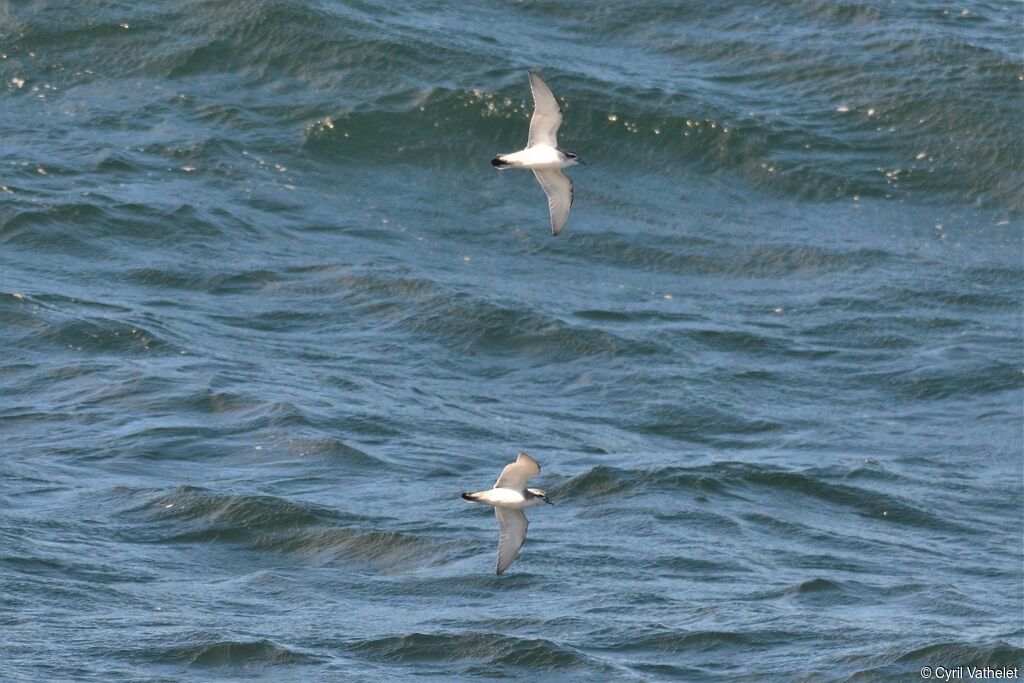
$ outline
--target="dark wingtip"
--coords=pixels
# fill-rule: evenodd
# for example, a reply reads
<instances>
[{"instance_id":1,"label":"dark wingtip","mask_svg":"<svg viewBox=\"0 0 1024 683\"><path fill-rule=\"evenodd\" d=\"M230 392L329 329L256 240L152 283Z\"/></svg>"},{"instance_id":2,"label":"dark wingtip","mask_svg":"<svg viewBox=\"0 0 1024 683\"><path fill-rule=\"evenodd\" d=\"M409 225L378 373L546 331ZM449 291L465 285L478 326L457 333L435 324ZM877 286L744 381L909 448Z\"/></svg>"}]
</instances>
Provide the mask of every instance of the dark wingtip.
<instances>
[{"instance_id":1,"label":"dark wingtip","mask_svg":"<svg viewBox=\"0 0 1024 683\"><path fill-rule=\"evenodd\" d=\"M501 168L509 164L505 161L498 157L494 157L490 162L491 165L496 168Z\"/></svg>"},{"instance_id":2,"label":"dark wingtip","mask_svg":"<svg viewBox=\"0 0 1024 683\"><path fill-rule=\"evenodd\" d=\"M470 501L474 500L471 493L467 492L463 492L462 494L461 492L461 497L466 500Z\"/></svg>"}]
</instances>

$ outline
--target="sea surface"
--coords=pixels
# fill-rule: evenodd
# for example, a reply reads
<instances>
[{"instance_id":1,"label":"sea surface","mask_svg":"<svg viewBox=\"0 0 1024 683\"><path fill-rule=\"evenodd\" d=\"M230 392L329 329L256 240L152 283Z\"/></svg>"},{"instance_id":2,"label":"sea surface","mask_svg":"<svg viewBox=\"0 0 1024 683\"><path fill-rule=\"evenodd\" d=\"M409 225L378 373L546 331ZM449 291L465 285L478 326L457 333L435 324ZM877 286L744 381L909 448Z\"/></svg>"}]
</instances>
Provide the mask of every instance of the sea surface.
<instances>
[{"instance_id":1,"label":"sea surface","mask_svg":"<svg viewBox=\"0 0 1024 683\"><path fill-rule=\"evenodd\" d=\"M606 1L166 0L38 1L0 1L0 681L367 681L497 679L539 681L922 681L921 668L1024 667L1024 29L1024 3L975 0ZM531 108L527 70L538 70L564 104L560 144L582 155L566 231L552 238L543 194L529 172L494 172L488 160L524 146ZM494 572L497 525L490 509L460 500L459 492L486 488L520 449L537 458L553 505L531 510L528 542L504 576Z\"/></svg>"}]
</instances>

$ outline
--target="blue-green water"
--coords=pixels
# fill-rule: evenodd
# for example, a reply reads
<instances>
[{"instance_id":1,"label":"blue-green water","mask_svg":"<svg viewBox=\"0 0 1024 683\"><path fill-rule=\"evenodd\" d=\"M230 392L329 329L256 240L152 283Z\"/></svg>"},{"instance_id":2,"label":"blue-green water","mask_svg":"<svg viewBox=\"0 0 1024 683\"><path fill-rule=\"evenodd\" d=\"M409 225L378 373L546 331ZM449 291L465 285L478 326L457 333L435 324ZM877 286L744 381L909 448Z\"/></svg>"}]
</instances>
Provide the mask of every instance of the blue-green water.
<instances>
[{"instance_id":1,"label":"blue-green water","mask_svg":"<svg viewBox=\"0 0 1024 683\"><path fill-rule=\"evenodd\" d=\"M1024 666L1024 352L1022 348L1024 117L1023 6L1016 2L851 1L735 2L435 2L221 0L198 2L2 2L0 19L0 680L16 681L521 679L525 680L916 681L921 667ZM560 141L590 164L573 171L577 199L564 234L551 238L543 194L528 172L494 173L489 158L519 148L527 135L530 68L539 70L565 105ZM486 487L520 448L534 455L555 506L532 510L529 540L507 574L493 575L497 527L489 509L464 503L458 492Z\"/></svg>"}]
</instances>

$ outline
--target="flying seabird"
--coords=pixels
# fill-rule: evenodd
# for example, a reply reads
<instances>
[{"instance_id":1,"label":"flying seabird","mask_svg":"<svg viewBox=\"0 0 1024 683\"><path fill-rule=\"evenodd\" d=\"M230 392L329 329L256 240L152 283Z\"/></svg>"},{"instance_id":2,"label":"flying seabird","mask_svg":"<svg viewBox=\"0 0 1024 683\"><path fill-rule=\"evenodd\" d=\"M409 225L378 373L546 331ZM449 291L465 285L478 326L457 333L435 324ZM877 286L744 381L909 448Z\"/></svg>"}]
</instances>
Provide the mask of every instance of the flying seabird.
<instances>
[{"instance_id":1,"label":"flying seabird","mask_svg":"<svg viewBox=\"0 0 1024 683\"><path fill-rule=\"evenodd\" d=\"M493 506L500 526L500 532L496 568L496 574L501 575L515 559L525 539L528 526L528 521L522 510L544 503L552 504L545 492L540 489L525 487L528 480L540 473L540 466L525 452L519 452L516 461L505 466L492 489L473 493L466 492L461 495L465 500L482 503Z\"/></svg>"},{"instance_id":2,"label":"flying seabird","mask_svg":"<svg viewBox=\"0 0 1024 683\"><path fill-rule=\"evenodd\" d=\"M531 71L529 77L535 106L530 125L527 147L517 152L498 155L490 162L496 169L521 168L532 170L548 198L552 234L557 236L565 225L573 199L573 182L561 169L584 163L575 152L557 147L556 135L563 118L561 109L550 89L538 75Z\"/></svg>"}]
</instances>

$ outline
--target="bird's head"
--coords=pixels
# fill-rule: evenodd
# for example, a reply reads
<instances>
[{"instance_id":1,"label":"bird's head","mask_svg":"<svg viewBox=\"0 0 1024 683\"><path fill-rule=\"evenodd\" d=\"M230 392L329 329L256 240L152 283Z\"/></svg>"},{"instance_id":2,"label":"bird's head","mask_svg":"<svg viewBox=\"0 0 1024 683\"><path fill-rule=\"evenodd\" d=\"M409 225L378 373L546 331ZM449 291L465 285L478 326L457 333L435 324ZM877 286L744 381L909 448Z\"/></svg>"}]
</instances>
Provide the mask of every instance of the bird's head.
<instances>
[{"instance_id":1,"label":"bird's head","mask_svg":"<svg viewBox=\"0 0 1024 683\"><path fill-rule=\"evenodd\" d=\"M545 491L540 489L534 488L528 488L527 491L534 499L538 499L548 504L553 504L547 495Z\"/></svg>"},{"instance_id":2,"label":"bird's head","mask_svg":"<svg viewBox=\"0 0 1024 683\"><path fill-rule=\"evenodd\" d=\"M566 159L570 166L573 165L586 165L584 161L580 158L578 154L573 151L569 150L562 150L566 157Z\"/></svg>"}]
</instances>

